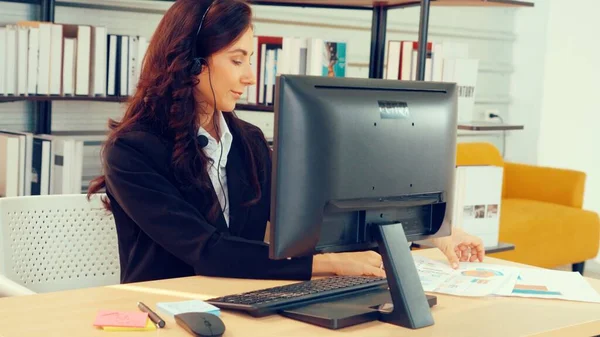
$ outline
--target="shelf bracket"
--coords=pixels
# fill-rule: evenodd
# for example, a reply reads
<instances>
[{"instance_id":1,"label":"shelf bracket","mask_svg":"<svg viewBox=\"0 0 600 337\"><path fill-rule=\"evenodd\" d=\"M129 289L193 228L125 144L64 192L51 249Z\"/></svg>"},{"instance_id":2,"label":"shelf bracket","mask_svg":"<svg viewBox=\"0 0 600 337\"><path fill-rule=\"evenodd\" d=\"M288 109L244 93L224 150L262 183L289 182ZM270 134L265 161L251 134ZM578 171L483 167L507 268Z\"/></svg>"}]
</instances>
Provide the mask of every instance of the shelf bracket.
<instances>
[{"instance_id":1,"label":"shelf bracket","mask_svg":"<svg viewBox=\"0 0 600 337\"><path fill-rule=\"evenodd\" d=\"M418 54L417 75L416 79L419 81L423 81L425 78L425 76L427 53L428 29L429 25L430 0L421 0L419 32L418 37Z\"/></svg>"},{"instance_id":2,"label":"shelf bracket","mask_svg":"<svg viewBox=\"0 0 600 337\"><path fill-rule=\"evenodd\" d=\"M41 0L40 3L40 20L46 22L54 22L55 16L55 0Z\"/></svg>"},{"instance_id":3,"label":"shelf bracket","mask_svg":"<svg viewBox=\"0 0 600 337\"><path fill-rule=\"evenodd\" d=\"M37 134L51 134L51 113L52 101L41 101L35 103L34 110L34 132Z\"/></svg>"},{"instance_id":4,"label":"shelf bracket","mask_svg":"<svg viewBox=\"0 0 600 337\"><path fill-rule=\"evenodd\" d=\"M48 100L46 101L34 102L34 132L37 134L51 134L52 101ZM55 0L40 0L40 20L46 22L54 22L55 16Z\"/></svg>"},{"instance_id":5,"label":"shelf bracket","mask_svg":"<svg viewBox=\"0 0 600 337\"><path fill-rule=\"evenodd\" d=\"M369 74L369 78L383 79L385 57L384 56L386 37L388 8L383 5L376 5L373 7L372 22L371 49L370 53Z\"/></svg>"}]
</instances>

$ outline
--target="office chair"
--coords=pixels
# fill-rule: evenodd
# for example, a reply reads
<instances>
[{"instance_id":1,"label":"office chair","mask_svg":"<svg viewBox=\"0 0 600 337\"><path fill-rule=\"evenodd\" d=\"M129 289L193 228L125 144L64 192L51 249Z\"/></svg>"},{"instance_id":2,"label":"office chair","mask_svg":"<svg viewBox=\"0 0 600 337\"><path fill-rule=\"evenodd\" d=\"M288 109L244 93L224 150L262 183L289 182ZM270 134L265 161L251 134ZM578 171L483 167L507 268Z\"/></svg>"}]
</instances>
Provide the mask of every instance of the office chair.
<instances>
[{"instance_id":1,"label":"office chair","mask_svg":"<svg viewBox=\"0 0 600 337\"><path fill-rule=\"evenodd\" d=\"M106 285L118 284L120 275L117 238L112 214L103 208L100 198L103 194L94 195L89 202L84 194L78 195L60 195L28 196L0 198L0 297L49 292Z\"/></svg>"}]
</instances>

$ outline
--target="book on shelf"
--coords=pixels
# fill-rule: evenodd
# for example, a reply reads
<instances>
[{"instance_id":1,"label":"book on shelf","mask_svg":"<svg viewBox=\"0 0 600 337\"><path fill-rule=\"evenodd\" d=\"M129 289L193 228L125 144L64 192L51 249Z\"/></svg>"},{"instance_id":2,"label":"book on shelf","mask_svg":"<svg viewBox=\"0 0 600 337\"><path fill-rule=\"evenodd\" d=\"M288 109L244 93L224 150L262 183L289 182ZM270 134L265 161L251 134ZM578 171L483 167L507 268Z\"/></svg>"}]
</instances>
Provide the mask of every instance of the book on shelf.
<instances>
[{"instance_id":1,"label":"book on shelf","mask_svg":"<svg viewBox=\"0 0 600 337\"><path fill-rule=\"evenodd\" d=\"M13 145L14 149L7 148L5 147L0 155L0 164L7 168L12 165L18 169L18 180L16 180L14 175L9 174L5 175L6 179L12 182L16 181L19 187L12 192L18 195L31 195L31 172L28 168L32 166L32 150L33 134L28 132L22 132L6 130L0 130L0 138L8 139L9 138L15 139Z\"/></svg>"},{"instance_id":2,"label":"book on shelf","mask_svg":"<svg viewBox=\"0 0 600 337\"><path fill-rule=\"evenodd\" d=\"M257 84L249 86L244 94L245 99L240 100L240 103L267 105L273 104L276 77L283 74L340 77L346 77L347 59L347 43L343 41L335 41L318 38L307 38L272 36L255 36L254 41L254 48L255 52L251 60L254 68Z\"/></svg>"},{"instance_id":3,"label":"book on shelf","mask_svg":"<svg viewBox=\"0 0 600 337\"><path fill-rule=\"evenodd\" d=\"M416 80L417 76L418 52L419 43L416 41L404 41L388 40L387 57L388 61L385 73L385 79L404 80ZM436 71L440 66L436 67L435 65L443 63L443 56L440 50L433 51L439 44L428 42L426 49L425 81L437 81L441 80L441 71Z\"/></svg>"},{"instance_id":4,"label":"book on shelf","mask_svg":"<svg viewBox=\"0 0 600 337\"><path fill-rule=\"evenodd\" d=\"M20 21L15 24L0 27L0 46L4 52L0 52L0 74L5 80L0 82L0 96L24 96L77 97L106 97L125 98L133 96L140 77L142 65L149 43L147 37L116 34L102 26L63 24L35 21ZM342 77L347 76L347 42L332 39L271 36L255 36L254 41L254 53L250 56L257 82L247 87L240 100L240 104L271 106L274 102L276 77L283 74Z\"/></svg>"},{"instance_id":5,"label":"book on shelf","mask_svg":"<svg viewBox=\"0 0 600 337\"><path fill-rule=\"evenodd\" d=\"M5 74L5 92L9 94L18 95L18 84L17 86L18 79L17 56L18 58L17 31L17 27L13 25L6 25L6 37L5 39L7 46L12 46L12 48L8 48L4 49L6 54L5 55L5 65L6 69Z\"/></svg>"},{"instance_id":6,"label":"book on shelf","mask_svg":"<svg viewBox=\"0 0 600 337\"><path fill-rule=\"evenodd\" d=\"M90 56L90 66L92 71L90 71L90 93L95 96L105 96L107 89L107 67L108 47L107 43L108 35L107 28L102 26L92 26L91 29L90 43L92 52Z\"/></svg>"},{"instance_id":7,"label":"book on shelf","mask_svg":"<svg viewBox=\"0 0 600 337\"><path fill-rule=\"evenodd\" d=\"M106 138L106 132L58 132L51 135L12 131L0 130L0 197L8 197L34 195L63 194L72 194L85 193L91 180L101 174L100 149Z\"/></svg>"},{"instance_id":8,"label":"book on shelf","mask_svg":"<svg viewBox=\"0 0 600 337\"><path fill-rule=\"evenodd\" d=\"M63 24L35 21L20 21L0 27L0 96L27 96L32 95L76 97L104 97L108 95L125 96L133 95L139 78L142 62L148 46L147 37L109 34L108 29L102 26Z\"/></svg>"},{"instance_id":9,"label":"book on shelf","mask_svg":"<svg viewBox=\"0 0 600 337\"><path fill-rule=\"evenodd\" d=\"M473 111L475 99L479 60L469 57L468 44L450 41L428 42L426 49L425 76L423 81L446 82L452 82L457 84L458 108L458 122L472 121L474 117ZM418 41L403 41L389 40L387 50L387 65L385 71L385 78L392 80L417 80L418 50L419 45Z\"/></svg>"},{"instance_id":10,"label":"book on shelf","mask_svg":"<svg viewBox=\"0 0 600 337\"><path fill-rule=\"evenodd\" d=\"M18 61L28 61L27 70L27 75L19 74L19 77L24 76L27 82L27 91L23 93L19 93L8 91L0 94L9 95L27 95L31 94L50 95L50 89L51 44L52 38L52 23L35 21L20 21L15 25L22 27L28 31L28 57ZM12 41L7 41L6 50L13 48ZM14 25L6 25L7 29Z\"/></svg>"},{"instance_id":11,"label":"book on shelf","mask_svg":"<svg viewBox=\"0 0 600 337\"><path fill-rule=\"evenodd\" d=\"M121 96L127 96L129 92L128 86L129 82L129 70L129 36L119 36L117 50L119 56L117 60L118 60L117 74L115 75L118 79L118 89L115 91Z\"/></svg>"},{"instance_id":12,"label":"book on shelf","mask_svg":"<svg viewBox=\"0 0 600 337\"><path fill-rule=\"evenodd\" d=\"M6 67L7 61L6 63L7 52L0 52L0 95L6 95L6 79L7 73ZM7 50L3 47L7 45L7 28L0 26L0 47L2 51Z\"/></svg>"},{"instance_id":13,"label":"book on shelf","mask_svg":"<svg viewBox=\"0 0 600 337\"><path fill-rule=\"evenodd\" d=\"M21 157L19 141L20 141L18 137L14 135L0 135L0 197L9 197L21 195L23 187L21 184L21 172L20 161Z\"/></svg>"},{"instance_id":14,"label":"book on shelf","mask_svg":"<svg viewBox=\"0 0 600 337\"><path fill-rule=\"evenodd\" d=\"M63 96L73 96L75 93L75 86L76 80L75 76L76 72L76 61L77 57L76 50L77 40L74 38L64 38L63 73L63 84L61 92Z\"/></svg>"}]
</instances>

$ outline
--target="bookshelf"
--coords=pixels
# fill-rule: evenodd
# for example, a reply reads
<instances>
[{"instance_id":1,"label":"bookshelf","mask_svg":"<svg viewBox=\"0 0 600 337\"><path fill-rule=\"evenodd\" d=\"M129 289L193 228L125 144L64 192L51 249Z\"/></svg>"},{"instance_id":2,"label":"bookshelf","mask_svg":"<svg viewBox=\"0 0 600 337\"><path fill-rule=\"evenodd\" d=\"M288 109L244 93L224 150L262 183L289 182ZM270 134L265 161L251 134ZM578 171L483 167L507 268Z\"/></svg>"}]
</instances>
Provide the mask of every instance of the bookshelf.
<instances>
[{"instance_id":1,"label":"bookshelf","mask_svg":"<svg viewBox=\"0 0 600 337\"><path fill-rule=\"evenodd\" d=\"M372 11L371 38L371 43L369 65L369 78L383 78L384 71L386 35L388 10L413 6L420 6L420 13L418 37L417 80L423 80L425 75L426 47L428 36L430 6L463 6L486 7L534 7L533 3L529 1L505 0L248 0L252 5L276 6L309 7L339 9L367 10ZM126 102L129 97L117 96L96 97L92 96L47 96L32 95L28 96L0 96L0 102L29 101L34 102L34 133L52 133L51 127L52 113L51 101L86 101L109 102ZM114 9L135 12L157 11L143 8L144 1L140 1L142 8L121 5L118 1L107 0L102 2L86 0L57 0L61 6L101 9ZM32 4L40 5L40 21L54 22L56 0L0 0L0 2L12 2ZM266 112L273 112L273 106L249 104L238 104L236 108L240 110ZM145 2L162 2L162 0L148 0Z\"/></svg>"}]
</instances>

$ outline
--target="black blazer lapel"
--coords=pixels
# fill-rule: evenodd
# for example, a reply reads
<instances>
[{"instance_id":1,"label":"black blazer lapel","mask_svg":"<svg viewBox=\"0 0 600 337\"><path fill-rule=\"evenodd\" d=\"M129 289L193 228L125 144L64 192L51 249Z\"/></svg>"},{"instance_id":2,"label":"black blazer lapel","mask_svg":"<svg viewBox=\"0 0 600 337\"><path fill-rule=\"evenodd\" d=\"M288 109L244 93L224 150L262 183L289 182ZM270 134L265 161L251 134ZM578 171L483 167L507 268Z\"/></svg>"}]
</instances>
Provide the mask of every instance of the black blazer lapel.
<instances>
[{"instance_id":1,"label":"black blazer lapel","mask_svg":"<svg viewBox=\"0 0 600 337\"><path fill-rule=\"evenodd\" d=\"M247 169L244 164L242 152L240 148L240 144L234 140L229 154L226 168L227 176L227 186L229 203L229 231L234 235L238 236L242 233L248 214L248 207L242 205L249 197L250 188L249 187L249 181L247 175Z\"/></svg>"}]
</instances>

